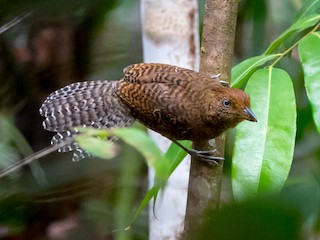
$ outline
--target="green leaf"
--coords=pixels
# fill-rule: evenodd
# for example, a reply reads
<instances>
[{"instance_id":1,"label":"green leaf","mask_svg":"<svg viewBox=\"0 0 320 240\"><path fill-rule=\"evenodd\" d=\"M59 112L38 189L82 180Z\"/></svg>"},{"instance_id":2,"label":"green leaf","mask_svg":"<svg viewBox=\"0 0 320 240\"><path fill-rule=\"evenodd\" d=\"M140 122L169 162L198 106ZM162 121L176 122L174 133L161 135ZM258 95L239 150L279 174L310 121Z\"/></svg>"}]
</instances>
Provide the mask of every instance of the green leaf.
<instances>
[{"instance_id":1,"label":"green leaf","mask_svg":"<svg viewBox=\"0 0 320 240\"><path fill-rule=\"evenodd\" d=\"M316 14L320 12L320 1L310 0L304 0L303 6L302 7L300 11L300 18L305 17L307 15Z\"/></svg>"},{"instance_id":2,"label":"green leaf","mask_svg":"<svg viewBox=\"0 0 320 240\"><path fill-rule=\"evenodd\" d=\"M166 176L168 171L169 167L165 160L163 158L162 154L160 150L149 135L144 131L134 128L117 128L111 130L112 135L114 135L123 140L123 141L137 149L146 159L149 167L153 167L159 175L157 177L161 178Z\"/></svg>"},{"instance_id":3,"label":"green leaf","mask_svg":"<svg viewBox=\"0 0 320 240\"><path fill-rule=\"evenodd\" d=\"M2 129L2 133L0 139L0 145L7 145L7 147L12 149L12 142L15 146L24 157L27 157L33 154L32 148L27 141L23 135L15 125L12 116L3 114L0 114L0 129ZM40 165L38 161L34 161L30 163L30 167L33 175L38 182L42 186L46 186L47 182L44 172ZM4 160L8 164L8 160L0 156L0 162ZM17 158L10 158L11 162L19 159Z\"/></svg>"},{"instance_id":4,"label":"green leaf","mask_svg":"<svg viewBox=\"0 0 320 240\"><path fill-rule=\"evenodd\" d=\"M269 191L280 191L288 176L292 161L294 148L296 129L296 110L294 90L290 77L285 71L278 69L271 68L259 70L254 73L247 84L246 91L251 96L251 106L258 119L258 123L249 122L247 121L242 123L237 127L233 157L232 168L232 180L233 192L236 199L244 199L250 197L254 197L258 194Z\"/></svg>"},{"instance_id":5,"label":"green leaf","mask_svg":"<svg viewBox=\"0 0 320 240\"><path fill-rule=\"evenodd\" d=\"M131 221L131 223L130 225L139 217L141 213L146 206L148 206L148 204L151 200L152 198L156 198L157 195L160 190L160 188L156 186L153 186L147 193L146 195L140 203L140 204L135 213Z\"/></svg>"},{"instance_id":6,"label":"green leaf","mask_svg":"<svg viewBox=\"0 0 320 240\"><path fill-rule=\"evenodd\" d=\"M318 131L320 134L320 94L319 96L320 90L320 57L319 59L320 53L320 33L318 32L313 34L312 34L307 37L300 42L298 47L299 53L303 68L305 81L305 86L308 97L312 107L314 121Z\"/></svg>"},{"instance_id":7,"label":"green leaf","mask_svg":"<svg viewBox=\"0 0 320 240\"><path fill-rule=\"evenodd\" d=\"M170 174L174 171L181 162L187 155L187 154L183 149L176 145L177 144L172 143L166 153L165 152L165 156L168 160L169 158L171 162ZM180 141L181 144L187 148L191 148L192 146L192 141L184 140L185 141Z\"/></svg>"},{"instance_id":8,"label":"green leaf","mask_svg":"<svg viewBox=\"0 0 320 240\"><path fill-rule=\"evenodd\" d=\"M136 219L139 215L140 215L142 211L148 204L151 200L152 199L154 199L154 203L155 202L159 192L165 185L169 178L172 173L185 157L187 153L179 147L173 143L172 143L169 148L165 154L163 158L164 161L168 161L168 165L170 165L170 168L166 177L167 178L162 178L160 182L157 178L157 173L154 180L154 186L150 189L149 190L137 209L131 222L132 224ZM190 148L193 142L189 141L181 141L179 142L185 146L185 147Z\"/></svg>"},{"instance_id":9,"label":"green leaf","mask_svg":"<svg viewBox=\"0 0 320 240\"><path fill-rule=\"evenodd\" d=\"M246 60L238 64L232 68L232 72L231 87L238 88L242 87L244 84L254 72L259 67L265 64L266 62L271 60L281 55L279 54L272 54L270 55L262 55L253 57Z\"/></svg>"},{"instance_id":10,"label":"green leaf","mask_svg":"<svg viewBox=\"0 0 320 240\"><path fill-rule=\"evenodd\" d=\"M105 140L90 136L86 134L80 134L79 136L75 137L76 141L78 142L79 146L87 151L92 154L103 159L109 159L113 158L116 154L117 153L115 144L113 142Z\"/></svg>"},{"instance_id":11,"label":"green leaf","mask_svg":"<svg viewBox=\"0 0 320 240\"><path fill-rule=\"evenodd\" d=\"M157 175L157 171L156 173L154 181L154 186L159 188L160 189L164 188L169 178L174 171L185 157L186 157L187 153L182 149L178 146L176 144L172 143L167 151L162 157L163 164L166 166L166 172L164 173L160 179ZM189 148L193 145L191 141L186 140L185 141L181 141L179 142L187 148Z\"/></svg>"},{"instance_id":12,"label":"green leaf","mask_svg":"<svg viewBox=\"0 0 320 240\"><path fill-rule=\"evenodd\" d=\"M165 156L163 156L160 150L149 135L144 131L140 129L134 128L117 128L100 130L88 128L77 128L77 131L81 133L76 139L80 146L89 152L97 156L107 158L114 156L115 149L111 141L106 141L98 138L105 138L109 136L115 136L121 139L126 143L130 145L140 152L143 155L147 162L148 166L154 168L156 173L156 177L158 181L161 179L166 179L170 176L172 161ZM107 151L111 151L109 157Z\"/></svg>"},{"instance_id":13,"label":"green leaf","mask_svg":"<svg viewBox=\"0 0 320 240\"><path fill-rule=\"evenodd\" d=\"M300 18L292 25L282 34L275 40L273 41L265 52L264 54L270 54L274 52L276 48L280 46L283 42L294 34L297 34L302 31L317 24L318 23L320 19L320 15L318 14L314 14L304 17Z\"/></svg>"},{"instance_id":14,"label":"green leaf","mask_svg":"<svg viewBox=\"0 0 320 240\"><path fill-rule=\"evenodd\" d=\"M82 128L76 128L77 131L81 133L76 139L81 147L85 148L86 150L91 151L101 147L90 145L97 145L102 144L103 146L97 151L103 151L103 147L107 148L111 147L107 145L113 142L109 141L101 140L109 136L115 136L121 139L126 143L137 149L145 158L149 166L156 169L163 166L162 156L161 152L157 146L146 132L140 129L134 128L120 128L106 129ZM166 169L170 169L167 166ZM88 138L88 140L85 139Z\"/></svg>"},{"instance_id":15,"label":"green leaf","mask_svg":"<svg viewBox=\"0 0 320 240\"><path fill-rule=\"evenodd\" d=\"M187 153L173 143L165 154L163 156L160 150L149 135L146 132L136 128L118 128L103 130L99 130L87 128L79 128L76 130L82 133L76 137L76 139L81 147L93 154L101 157L105 156L106 152L103 151L111 151L107 145L112 142L98 139L97 136L100 137L115 136L121 139L126 143L137 149L145 158L149 166L155 169L155 174L154 185L148 192L140 204L134 215L131 223L135 221L142 211L148 204L151 199L155 201L160 190L164 187L170 176L187 154ZM191 147L191 141L180 141L186 147Z\"/></svg>"},{"instance_id":16,"label":"green leaf","mask_svg":"<svg viewBox=\"0 0 320 240\"><path fill-rule=\"evenodd\" d=\"M109 129L98 129L90 127L78 127L74 128L75 133L76 132L79 132L88 136L93 136L104 139L111 135Z\"/></svg>"}]
</instances>

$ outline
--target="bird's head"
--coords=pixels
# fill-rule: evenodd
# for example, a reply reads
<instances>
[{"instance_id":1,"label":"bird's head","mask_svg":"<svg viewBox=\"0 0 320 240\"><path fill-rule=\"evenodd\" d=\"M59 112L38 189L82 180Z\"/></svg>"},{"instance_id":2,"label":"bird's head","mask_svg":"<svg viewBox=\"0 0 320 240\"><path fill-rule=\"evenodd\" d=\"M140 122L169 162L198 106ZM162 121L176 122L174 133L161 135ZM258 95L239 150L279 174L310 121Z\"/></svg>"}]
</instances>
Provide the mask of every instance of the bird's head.
<instances>
[{"instance_id":1,"label":"bird's head","mask_svg":"<svg viewBox=\"0 0 320 240\"><path fill-rule=\"evenodd\" d=\"M233 118L241 120L239 121L246 120L252 121L257 123L257 119L255 115L252 111L250 107L250 98L248 94L247 94L243 91L239 89L229 88L228 87L226 93L220 100L221 108L222 108L224 112L231 116Z\"/></svg>"},{"instance_id":2,"label":"bird's head","mask_svg":"<svg viewBox=\"0 0 320 240\"><path fill-rule=\"evenodd\" d=\"M230 88L230 87L225 86L220 89L214 93L214 101L212 102L211 113L211 117L216 119L218 123L225 124L226 129L235 126L242 121L245 120L257 122L257 118L250 108L250 97L243 91L239 89ZM209 110L210 112L210 105Z\"/></svg>"}]
</instances>

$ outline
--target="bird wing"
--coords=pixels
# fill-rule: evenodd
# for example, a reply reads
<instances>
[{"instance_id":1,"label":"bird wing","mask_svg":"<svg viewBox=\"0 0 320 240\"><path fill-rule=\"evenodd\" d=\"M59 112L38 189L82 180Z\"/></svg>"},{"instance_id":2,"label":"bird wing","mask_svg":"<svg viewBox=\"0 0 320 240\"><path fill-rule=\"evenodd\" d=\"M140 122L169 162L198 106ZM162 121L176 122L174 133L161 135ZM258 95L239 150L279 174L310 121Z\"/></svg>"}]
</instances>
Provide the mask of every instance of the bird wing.
<instances>
[{"instance_id":1,"label":"bird wing","mask_svg":"<svg viewBox=\"0 0 320 240\"><path fill-rule=\"evenodd\" d=\"M214 82L213 80L200 74L200 73L187 69L164 64L136 64L128 66L124 70L124 78L120 80L116 93L126 104L130 108L133 115L148 127L162 133L164 136L177 136L187 128L192 125L201 118L202 107L201 104L201 99L204 95L204 91L207 86L206 81Z\"/></svg>"},{"instance_id":2,"label":"bird wing","mask_svg":"<svg viewBox=\"0 0 320 240\"><path fill-rule=\"evenodd\" d=\"M125 101L130 105L130 101L134 99L139 100L144 100L154 102L158 102L161 106L164 103L170 103L170 101L183 101L185 102L192 101L193 105L208 87L208 85L213 86L221 86L220 82L214 80L209 77L192 70L166 64L150 63L142 63L130 65L124 69L124 77L120 81L119 87L117 92L121 97Z\"/></svg>"},{"instance_id":3,"label":"bird wing","mask_svg":"<svg viewBox=\"0 0 320 240\"><path fill-rule=\"evenodd\" d=\"M183 83L181 81L187 82L192 81L200 81L205 77L199 73L195 71L188 69L170 65L166 64L152 63L141 63L137 64L132 64L123 69L124 75L123 81L140 84L146 84L154 82L157 83L173 84L178 86Z\"/></svg>"},{"instance_id":4,"label":"bird wing","mask_svg":"<svg viewBox=\"0 0 320 240\"><path fill-rule=\"evenodd\" d=\"M190 84L188 91L191 91L190 86L194 85L193 81L197 81L199 79L198 75L199 73L186 69L164 64L148 64L142 63L140 64L134 64L129 66L124 69L124 77L120 80L118 89L116 93L124 100L131 110L134 112L140 111L142 115L152 111L164 110L172 102L182 101L183 98L185 103L188 101L188 97L181 96L187 91L181 91L182 89L186 89ZM171 112L166 109L167 114Z\"/></svg>"}]
</instances>

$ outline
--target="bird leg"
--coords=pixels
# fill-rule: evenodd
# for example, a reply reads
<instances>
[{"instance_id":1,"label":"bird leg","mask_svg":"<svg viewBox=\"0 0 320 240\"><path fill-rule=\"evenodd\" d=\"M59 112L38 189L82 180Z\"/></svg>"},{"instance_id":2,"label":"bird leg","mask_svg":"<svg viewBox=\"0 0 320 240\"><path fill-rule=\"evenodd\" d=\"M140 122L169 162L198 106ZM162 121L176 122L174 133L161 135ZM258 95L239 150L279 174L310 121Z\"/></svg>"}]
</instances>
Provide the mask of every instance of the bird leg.
<instances>
[{"instance_id":1,"label":"bird leg","mask_svg":"<svg viewBox=\"0 0 320 240\"><path fill-rule=\"evenodd\" d=\"M213 79L217 79L222 75L220 73L212 75L209 77Z\"/></svg>"},{"instance_id":2,"label":"bird leg","mask_svg":"<svg viewBox=\"0 0 320 240\"><path fill-rule=\"evenodd\" d=\"M221 75L220 73L212 75L209 77L213 79L218 79L220 83L224 86L229 86L229 83L226 81L219 79Z\"/></svg>"},{"instance_id":3,"label":"bird leg","mask_svg":"<svg viewBox=\"0 0 320 240\"><path fill-rule=\"evenodd\" d=\"M172 140L172 142L173 142L181 148L186 152L192 157L197 156L195 157L199 157L202 161L204 161L216 164L217 165L219 161L223 161L224 159L223 157L219 157L211 156L215 151L216 150L203 150L189 149L185 147L180 143L176 140Z\"/></svg>"},{"instance_id":4,"label":"bird leg","mask_svg":"<svg viewBox=\"0 0 320 240\"><path fill-rule=\"evenodd\" d=\"M221 80L220 79L220 83L224 86L229 87L229 83L227 81Z\"/></svg>"}]
</instances>

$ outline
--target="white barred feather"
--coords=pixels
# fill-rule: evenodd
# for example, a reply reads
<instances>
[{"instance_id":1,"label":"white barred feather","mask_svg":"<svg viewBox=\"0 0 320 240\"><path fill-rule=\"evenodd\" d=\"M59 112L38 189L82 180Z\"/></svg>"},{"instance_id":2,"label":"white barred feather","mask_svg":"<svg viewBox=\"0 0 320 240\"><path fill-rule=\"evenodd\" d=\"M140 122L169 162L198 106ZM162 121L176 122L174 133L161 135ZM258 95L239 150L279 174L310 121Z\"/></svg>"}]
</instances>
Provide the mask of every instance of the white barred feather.
<instances>
[{"instance_id":1,"label":"white barred feather","mask_svg":"<svg viewBox=\"0 0 320 240\"><path fill-rule=\"evenodd\" d=\"M73 128L80 127L109 128L116 127L126 127L131 125L135 120L131 114L129 109L116 94L115 92L118 82L106 81L89 81L87 82L79 82L71 84L52 93L47 98L43 103L40 109L40 114L46 118L43 122L43 127L47 130L57 132L57 134L53 136L51 143L52 145L56 145L70 139L77 133ZM76 142L72 142L59 149L60 152L74 151L73 160L77 161L85 157L91 156L90 154L79 148Z\"/></svg>"}]
</instances>

